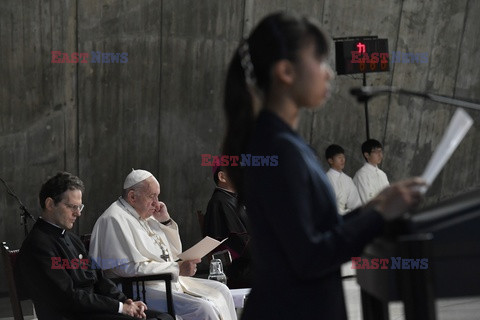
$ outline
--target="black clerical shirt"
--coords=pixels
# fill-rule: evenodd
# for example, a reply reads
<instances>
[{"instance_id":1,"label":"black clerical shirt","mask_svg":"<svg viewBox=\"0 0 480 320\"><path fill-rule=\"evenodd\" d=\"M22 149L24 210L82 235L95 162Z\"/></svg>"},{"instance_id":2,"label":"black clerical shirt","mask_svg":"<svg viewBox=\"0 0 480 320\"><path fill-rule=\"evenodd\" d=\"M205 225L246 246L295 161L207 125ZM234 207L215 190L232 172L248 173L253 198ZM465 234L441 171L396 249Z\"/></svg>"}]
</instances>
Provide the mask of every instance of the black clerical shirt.
<instances>
[{"instance_id":1,"label":"black clerical shirt","mask_svg":"<svg viewBox=\"0 0 480 320\"><path fill-rule=\"evenodd\" d=\"M76 318L81 314L86 319L88 315L101 314L118 314L119 302L124 302L127 298L112 282L103 276L103 272L99 269L91 269L90 260L87 263L88 255L82 242L76 235L51 224L39 218L22 245L17 262L18 266L18 278L22 283L34 302L39 319L53 319Z\"/></svg>"},{"instance_id":2,"label":"black clerical shirt","mask_svg":"<svg viewBox=\"0 0 480 320\"><path fill-rule=\"evenodd\" d=\"M249 240L247 228L247 221L248 219L243 205L237 208L237 198L235 193L217 187L214 191L207 207L204 223L204 236L209 236L218 240L222 240L228 237L230 238L225 243L226 246L235 251L235 254L242 255ZM239 236L238 238L231 238L232 234Z\"/></svg>"},{"instance_id":3,"label":"black clerical shirt","mask_svg":"<svg viewBox=\"0 0 480 320\"><path fill-rule=\"evenodd\" d=\"M228 237L228 240L223 243L216 251L228 249L232 255L233 261L231 265L225 268L228 279L228 284L230 288L250 287L251 281L251 260L249 246L250 236L248 232L248 218L246 212L245 206L241 205L237 207L237 195L224 189L217 187L214 191L207 207L204 222L204 236L209 236L218 240L222 240Z\"/></svg>"}]
</instances>

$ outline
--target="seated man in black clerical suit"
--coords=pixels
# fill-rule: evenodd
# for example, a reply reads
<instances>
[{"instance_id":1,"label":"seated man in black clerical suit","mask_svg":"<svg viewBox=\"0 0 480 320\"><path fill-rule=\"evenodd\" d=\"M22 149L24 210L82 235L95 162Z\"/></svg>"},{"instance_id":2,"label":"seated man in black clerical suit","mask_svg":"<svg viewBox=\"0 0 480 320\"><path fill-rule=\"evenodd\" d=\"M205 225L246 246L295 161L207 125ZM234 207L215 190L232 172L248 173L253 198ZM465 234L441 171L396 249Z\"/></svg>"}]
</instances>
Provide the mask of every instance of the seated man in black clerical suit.
<instances>
[{"instance_id":1,"label":"seated man in black clerical suit","mask_svg":"<svg viewBox=\"0 0 480 320\"><path fill-rule=\"evenodd\" d=\"M39 320L74 319L136 319L140 318L172 320L170 315L147 310L147 306L142 302L129 299L108 279L104 277L101 269L93 268L81 240L74 234L69 232L84 207L82 203L83 182L77 177L62 171L43 184L39 196L42 213L22 245L17 262L18 266L17 275L19 280L32 298Z\"/></svg>"},{"instance_id":2,"label":"seated man in black clerical suit","mask_svg":"<svg viewBox=\"0 0 480 320\"><path fill-rule=\"evenodd\" d=\"M209 236L218 240L229 239L214 251L220 251L226 248L230 253L232 257L232 264L226 267L227 284L230 288L251 287L251 262L249 246L248 219L246 214L246 210L244 205L237 206L237 195L233 186L225 170L219 166L214 166L212 171L216 187L208 204L204 220L204 236Z\"/></svg>"}]
</instances>

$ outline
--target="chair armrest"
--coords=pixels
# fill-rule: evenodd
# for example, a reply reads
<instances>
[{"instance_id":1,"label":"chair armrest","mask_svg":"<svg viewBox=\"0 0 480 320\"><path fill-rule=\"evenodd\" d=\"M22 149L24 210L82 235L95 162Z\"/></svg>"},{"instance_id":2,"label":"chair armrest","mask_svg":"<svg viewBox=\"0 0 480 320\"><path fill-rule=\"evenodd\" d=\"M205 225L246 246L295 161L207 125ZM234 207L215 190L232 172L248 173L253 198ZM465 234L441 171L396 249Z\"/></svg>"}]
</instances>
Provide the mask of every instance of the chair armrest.
<instances>
[{"instance_id":1,"label":"chair armrest","mask_svg":"<svg viewBox=\"0 0 480 320\"><path fill-rule=\"evenodd\" d=\"M145 282L148 281L159 281L157 280L165 281L166 288L167 308L168 313L175 319L175 313L173 303L173 299L171 283L173 277L171 273L165 273L161 274L130 277L111 278L112 281L117 284L122 284L122 290L127 297L133 297L133 287L135 284L137 291L137 296L134 300L140 300L140 292L139 283L143 284L142 285L142 290L143 302L146 303L146 295Z\"/></svg>"},{"instance_id":2,"label":"chair armrest","mask_svg":"<svg viewBox=\"0 0 480 320\"><path fill-rule=\"evenodd\" d=\"M128 277L114 278L110 278L113 282L118 283L126 282L130 283L138 281L157 281L155 280L172 281L173 277L171 273L164 273L162 274L147 275L141 276Z\"/></svg>"}]
</instances>

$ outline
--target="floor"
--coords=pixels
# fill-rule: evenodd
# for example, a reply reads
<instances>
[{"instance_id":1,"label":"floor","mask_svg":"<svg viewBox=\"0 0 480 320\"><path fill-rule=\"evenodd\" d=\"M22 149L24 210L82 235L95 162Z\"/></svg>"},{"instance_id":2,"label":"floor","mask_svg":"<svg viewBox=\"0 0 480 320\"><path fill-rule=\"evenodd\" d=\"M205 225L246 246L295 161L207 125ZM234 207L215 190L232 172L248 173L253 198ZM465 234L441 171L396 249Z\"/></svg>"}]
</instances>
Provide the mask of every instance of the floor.
<instances>
[{"instance_id":1,"label":"floor","mask_svg":"<svg viewBox=\"0 0 480 320\"><path fill-rule=\"evenodd\" d=\"M5 297L1 297L0 300L0 320L13 320L13 316L10 303L9 297ZM32 316L33 312L32 303L29 301L23 301L22 304L22 309L24 314L24 318L27 319L34 319L33 314Z\"/></svg>"},{"instance_id":2,"label":"floor","mask_svg":"<svg viewBox=\"0 0 480 320\"><path fill-rule=\"evenodd\" d=\"M450 299L437 300L437 310L438 320L480 320L480 297L472 298ZM344 280L344 286L347 303L347 309L350 320L361 320L360 290L354 278ZM9 298L3 296L0 300L0 320L13 320ZM404 320L403 305L400 303L390 303L389 308L390 320ZM31 303L25 302L22 304L25 315L30 315L25 317L25 319L33 319Z\"/></svg>"},{"instance_id":3,"label":"floor","mask_svg":"<svg viewBox=\"0 0 480 320\"><path fill-rule=\"evenodd\" d=\"M437 312L437 320L480 320L480 297L473 297L471 298L445 299L437 300L436 304ZM360 290L354 278L343 281L347 304L348 319L352 320L362 319L361 313ZM390 320L404 320L403 304L399 302L389 303L389 310Z\"/></svg>"}]
</instances>

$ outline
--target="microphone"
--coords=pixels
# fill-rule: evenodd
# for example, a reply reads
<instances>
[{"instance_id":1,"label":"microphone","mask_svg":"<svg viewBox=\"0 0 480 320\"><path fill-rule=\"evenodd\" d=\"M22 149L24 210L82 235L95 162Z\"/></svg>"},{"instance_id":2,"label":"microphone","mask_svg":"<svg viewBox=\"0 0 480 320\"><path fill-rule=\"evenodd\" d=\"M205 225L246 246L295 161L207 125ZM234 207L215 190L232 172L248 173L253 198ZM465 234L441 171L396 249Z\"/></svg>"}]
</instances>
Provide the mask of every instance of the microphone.
<instances>
[{"instance_id":1,"label":"microphone","mask_svg":"<svg viewBox=\"0 0 480 320\"><path fill-rule=\"evenodd\" d=\"M448 97L440 95L422 92L413 91L389 86L380 86L376 87L368 86L364 86L362 87L355 87L350 89L350 94L356 97L358 102L368 102L369 99L377 96L383 94L392 93L410 96L414 96L423 98L444 104L448 104L453 105L459 107L467 108L475 110L480 111L480 104L462 99Z\"/></svg>"},{"instance_id":2,"label":"microphone","mask_svg":"<svg viewBox=\"0 0 480 320\"><path fill-rule=\"evenodd\" d=\"M350 94L356 97L358 102L365 102L369 100L371 98L377 96L381 94L391 93L395 93L399 91L397 88L388 86L370 87L372 86L365 86L361 87L355 87L350 89Z\"/></svg>"}]
</instances>

